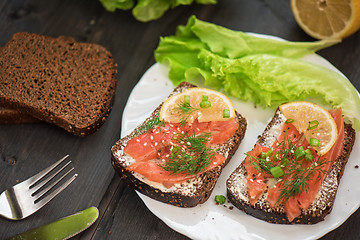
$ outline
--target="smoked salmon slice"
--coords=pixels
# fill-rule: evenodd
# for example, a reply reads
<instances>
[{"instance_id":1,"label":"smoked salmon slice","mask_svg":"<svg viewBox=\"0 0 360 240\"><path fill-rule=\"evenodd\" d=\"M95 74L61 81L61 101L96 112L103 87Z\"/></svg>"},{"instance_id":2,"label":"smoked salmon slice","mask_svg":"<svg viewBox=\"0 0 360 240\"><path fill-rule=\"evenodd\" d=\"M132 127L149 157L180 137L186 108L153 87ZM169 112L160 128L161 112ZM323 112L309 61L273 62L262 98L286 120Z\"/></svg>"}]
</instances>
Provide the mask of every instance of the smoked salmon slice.
<instances>
[{"instance_id":1,"label":"smoked salmon slice","mask_svg":"<svg viewBox=\"0 0 360 240\"><path fill-rule=\"evenodd\" d=\"M153 144L149 134L145 133L140 135L139 136L128 141L128 144L125 146L124 151L137 161L144 161L156 158L157 156L157 151Z\"/></svg>"},{"instance_id":2,"label":"smoked salmon slice","mask_svg":"<svg viewBox=\"0 0 360 240\"><path fill-rule=\"evenodd\" d=\"M179 124L175 124L165 123L158 127L147 131L147 132L135 137L128 141L124 149L124 152L132 157L136 161L128 166L127 170L133 171L143 175L146 179L163 184L164 186L169 187L176 183L182 182L195 176L194 175L182 174L175 174L165 170L161 167L169 158L173 149L176 145L176 139L179 134L188 134L196 137L197 136L204 133L209 133L210 137L206 146L210 146L216 144L222 144L234 135L239 126L236 119L232 119L228 121L200 122L200 123L196 120L192 123L187 123L183 125ZM201 172L204 172L210 170L215 167L220 165L224 162L225 157L216 153L208 167Z\"/></svg>"},{"instance_id":3,"label":"smoked salmon slice","mask_svg":"<svg viewBox=\"0 0 360 240\"><path fill-rule=\"evenodd\" d=\"M259 172L256 167L254 163L251 161L253 161L252 157L258 157L261 153L262 152L266 152L270 149L269 148L263 147L259 144L256 144L254 149L253 150L248 152L246 157L245 160L245 166L247 173L247 180L249 191L248 189L249 199L250 203L253 204L255 203L265 190L267 186L264 180L265 178L265 173L261 171Z\"/></svg>"},{"instance_id":4,"label":"smoked salmon slice","mask_svg":"<svg viewBox=\"0 0 360 240\"><path fill-rule=\"evenodd\" d=\"M160 183L167 187L171 187L173 184L182 182L187 180L193 177L193 175L184 174L180 173L178 174L174 174L168 171L166 171L161 167L162 161L157 159L143 162L136 162L132 164L127 168L129 171L133 171L138 173L144 176L148 180ZM203 172L211 170L215 167L220 165L224 162L225 158L220 154L216 154L213 160L209 165Z\"/></svg>"}]
</instances>

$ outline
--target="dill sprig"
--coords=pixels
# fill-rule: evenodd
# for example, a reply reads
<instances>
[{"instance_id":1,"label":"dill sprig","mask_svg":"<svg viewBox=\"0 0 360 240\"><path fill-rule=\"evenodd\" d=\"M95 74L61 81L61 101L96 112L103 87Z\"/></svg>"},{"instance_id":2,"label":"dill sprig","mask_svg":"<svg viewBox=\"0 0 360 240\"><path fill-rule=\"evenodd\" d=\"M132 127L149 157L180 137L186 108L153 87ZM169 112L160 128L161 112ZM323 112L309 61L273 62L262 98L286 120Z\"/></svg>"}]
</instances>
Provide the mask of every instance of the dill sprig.
<instances>
[{"instance_id":1,"label":"dill sprig","mask_svg":"<svg viewBox=\"0 0 360 240\"><path fill-rule=\"evenodd\" d=\"M311 161L310 165L306 167L303 161L296 160L294 153L297 147L294 145L286 132L284 138L281 142L277 141L277 146L274 150L274 154L278 154L280 161L283 159L288 159L287 165L281 165L284 163L280 163L280 165L284 170L284 175L280 177L280 194L278 199L275 205L285 202L291 197L297 196L308 189L310 179L317 173L317 181L321 181L321 176L327 172L321 168L326 163L326 159L321 161L319 156ZM255 166L256 170L259 172L262 170L270 174L270 168L276 166L269 156L266 160L259 157L254 157L247 154L251 159L250 164Z\"/></svg>"},{"instance_id":2,"label":"dill sprig","mask_svg":"<svg viewBox=\"0 0 360 240\"><path fill-rule=\"evenodd\" d=\"M136 131L135 135L145 132L151 129L155 128L155 126L161 127L161 126L165 124L164 121L160 120L160 117L158 112L154 117L150 119L145 123ZM161 131L161 128L160 129Z\"/></svg>"},{"instance_id":3,"label":"dill sprig","mask_svg":"<svg viewBox=\"0 0 360 240\"><path fill-rule=\"evenodd\" d=\"M272 160L268 159L265 159L257 157L254 157L248 154L244 154L251 158L250 164L254 166L257 172L260 172L262 170L270 174L271 174L270 169L276 165L270 161Z\"/></svg>"},{"instance_id":4,"label":"dill sprig","mask_svg":"<svg viewBox=\"0 0 360 240\"><path fill-rule=\"evenodd\" d=\"M290 163L285 174L282 179L279 185L280 189L280 194L278 199L275 205L282 202L286 202L290 197L294 197L300 195L302 192L307 191L308 187L309 180L317 173L317 177L316 181L321 181L321 176L327 172L321 168L326 163L326 159L320 161L320 157L313 160L310 166L304 168L302 164L295 160Z\"/></svg>"},{"instance_id":5,"label":"dill sprig","mask_svg":"<svg viewBox=\"0 0 360 240\"><path fill-rule=\"evenodd\" d=\"M187 120L193 112L200 110L197 108L192 107L189 103L181 102L177 105L177 106L172 109L173 112L174 110L179 117L180 117L180 122L182 127L186 122Z\"/></svg>"},{"instance_id":6,"label":"dill sprig","mask_svg":"<svg viewBox=\"0 0 360 240\"><path fill-rule=\"evenodd\" d=\"M278 199L275 205L282 202L285 202L291 197L297 196L308 189L309 180L316 174L318 174L317 181L321 181L321 174L325 172L322 168L326 161L324 160L320 162L320 156L313 159L310 166L304 167L302 161L295 160L295 154L294 154L296 147L291 140L286 131L285 135L284 140L277 145L281 147L280 153L282 158L286 158L290 160L289 164L286 168L285 173L279 185L280 189L280 194Z\"/></svg>"},{"instance_id":7,"label":"dill sprig","mask_svg":"<svg viewBox=\"0 0 360 240\"><path fill-rule=\"evenodd\" d=\"M205 145L210 139L210 133L203 133L199 135L191 135L187 133L177 133L173 139L176 144L172 149L169 157L164 165L160 165L163 169L172 173L173 174L178 174L180 173L190 175L197 174L201 172L209 166L216 154L216 150L210 148Z\"/></svg>"}]
</instances>

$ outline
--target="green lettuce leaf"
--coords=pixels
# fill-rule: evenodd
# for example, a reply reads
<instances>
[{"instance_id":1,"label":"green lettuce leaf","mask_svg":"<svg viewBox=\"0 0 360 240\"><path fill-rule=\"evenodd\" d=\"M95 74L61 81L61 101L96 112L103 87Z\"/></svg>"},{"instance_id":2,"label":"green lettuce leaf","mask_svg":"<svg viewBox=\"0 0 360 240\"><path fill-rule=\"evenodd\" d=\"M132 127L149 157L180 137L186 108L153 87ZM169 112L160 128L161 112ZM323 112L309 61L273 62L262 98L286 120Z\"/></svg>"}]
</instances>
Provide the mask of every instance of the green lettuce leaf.
<instances>
[{"instance_id":1,"label":"green lettuce leaf","mask_svg":"<svg viewBox=\"0 0 360 240\"><path fill-rule=\"evenodd\" d=\"M282 57L262 54L250 55L242 58L235 61L224 69L224 74L227 76L224 81L224 90L231 95L237 94L235 93L240 92L239 99L243 94L243 100L247 97L254 102L263 106L276 106L282 103L297 100L302 100L313 97L321 97L326 103L330 104L335 108L342 108L344 116L353 123L355 128L359 130L360 100L357 91L347 79L338 73L327 68L309 63L301 60L289 59ZM245 93L237 83L245 80L256 87L250 88L253 93ZM233 91L236 87L238 91Z\"/></svg>"},{"instance_id":2,"label":"green lettuce leaf","mask_svg":"<svg viewBox=\"0 0 360 240\"><path fill-rule=\"evenodd\" d=\"M134 5L134 0L100 0L100 1L104 7L107 11L113 12L117 9L127 10L131 9Z\"/></svg>"},{"instance_id":3,"label":"green lettuce leaf","mask_svg":"<svg viewBox=\"0 0 360 240\"><path fill-rule=\"evenodd\" d=\"M139 0L135 2L134 0L100 0L100 1L106 10L113 12L117 9L126 10L132 9L132 14L138 21L145 22L151 21L159 18L170 8L174 8L181 5L189 5L195 2L199 4L216 4L218 0Z\"/></svg>"},{"instance_id":4,"label":"green lettuce leaf","mask_svg":"<svg viewBox=\"0 0 360 240\"><path fill-rule=\"evenodd\" d=\"M169 77L175 86L182 81L196 82L199 78L203 79L206 86L222 91L243 101L251 101L258 105L265 107L276 107L282 103L309 98L319 98L336 108L341 107L346 121L351 122L356 130L360 130L360 101L358 93L352 84L340 74L327 68L304 61L302 57L321 49L332 45L338 42L325 40L314 42L292 42L258 37L241 32L231 30L190 17L187 26L179 26L175 35L161 38L158 48L154 52L156 61L170 65Z\"/></svg>"},{"instance_id":5,"label":"green lettuce leaf","mask_svg":"<svg viewBox=\"0 0 360 240\"><path fill-rule=\"evenodd\" d=\"M201 4L216 4L217 2L217 0L195 0L196 3Z\"/></svg>"},{"instance_id":6,"label":"green lettuce leaf","mask_svg":"<svg viewBox=\"0 0 360 240\"><path fill-rule=\"evenodd\" d=\"M195 16L191 16L188 21L188 25L179 27L175 36L176 39L189 38L194 38L201 42L205 48L221 56L231 58L237 58L251 54L264 53L291 58L299 58L335 44L339 42L339 40L325 40L313 42L298 42L282 41L278 39L272 39L259 37L242 32L228 29L214 24L199 20Z\"/></svg>"},{"instance_id":7,"label":"green lettuce leaf","mask_svg":"<svg viewBox=\"0 0 360 240\"><path fill-rule=\"evenodd\" d=\"M169 8L171 6L171 2L168 0L139 0L137 5L133 8L132 12L134 17L139 21L146 22L151 20L160 18Z\"/></svg>"}]
</instances>

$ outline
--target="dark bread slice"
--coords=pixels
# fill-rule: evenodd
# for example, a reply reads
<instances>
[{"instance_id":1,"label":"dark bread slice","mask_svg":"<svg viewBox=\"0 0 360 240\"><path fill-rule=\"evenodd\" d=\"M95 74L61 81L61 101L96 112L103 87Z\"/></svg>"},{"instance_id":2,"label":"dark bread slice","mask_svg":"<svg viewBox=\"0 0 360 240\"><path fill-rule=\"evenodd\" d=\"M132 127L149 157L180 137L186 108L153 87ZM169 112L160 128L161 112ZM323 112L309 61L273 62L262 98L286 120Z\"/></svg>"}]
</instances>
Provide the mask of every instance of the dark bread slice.
<instances>
[{"instance_id":1,"label":"dark bread slice","mask_svg":"<svg viewBox=\"0 0 360 240\"><path fill-rule=\"evenodd\" d=\"M246 178L247 175L245 167L244 161L237 167L227 180L227 195L230 202L235 206L246 213L260 219L271 223L284 224L314 224L324 220L325 217L331 212L334 202L339 182L342 176L355 140L355 131L350 124L344 124L344 145L342 155L337 158L328 175L325 179L320 188L317 197L307 210L302 210L301 215L296 218L291 222L289 222L282 206L271 208L268 202L265 200L267 195L266 191L260 199L256 202L254 206L250 204L248 198ZM274 116L265 129L261 136L258 137L258 143L263 146L271 146L279 134L282 129L278 127L283 125L286 120L278 108Z\"/></svg>"},{"instance_id":2,"label":"dark bread slice","mask_svg":"<svg viewBox=\"0 0 360 240\"><path fill-rule=\"evenodd\" d=\"M176 184L168 189L158 183L151 183L145 179L140 175L126 169L129 164L128 157L122 150L127 145L127 141L142 133L140 130L142 126L155 117L161 107L162 103L158 108L156 108L149 118L148 118L130 134L119 140L115 144L112 148L112 153L111 162L114 168L124 182L130 187L150 197L159 201L181 207L193 207L201 203L204 203L209 197L223 168L229 161L237 149L245 133L247 124L245 119L238 113L235 114L239 124L239 127L233 136L222 145L218 147L221 149L217 152L221 154L227 158L222 165L210 170L182 183ZM183 82L176 87L170 96L196 86L189 83Z\"/></svg>"},{"instance_id":3,"label":"dark bread slice","mask_svg":"<svg viewBox=\"0 0 360 240\"><path fill-rule=\"evenodd\" d=\"M27 123L34 123L39 122L41 121L29 115L21 113L14 109L12 109L0 107L0 124L8 124Z\"/></svg>"},{"instance_id":4,"label":"dark bread slice","mask_svg":"<svg viewBox=\"0 0 360 240\"><path fill-rule=\"evenodd\" d=\"M11 124L30 123L35 123L40 122L40 120L31 116L27 114L21 113L15 109L13 109L2 107L0 105L0 124ZM66 40L75 41L73 38L65 36L60 36L57 38L62 38ZM2 47L0 47L0 55L1 57L1 53Z\"/></svg>"},{"instance_id":5,"label":"dark bread slice","mask_svg":"<svg viewBox=\"0 0 360 240\"><path fill-rule=\"evenodd\" d=\"M5 108L0 106L0 124L26 123L35 121L33 122L40 121L28 115L19 113L19 112L14 109ZM0 47L0 57L2 54L1 52L2 48L3 47Z\"/></svg>"},{"instance_id":6,"label":"dark bread slice","mask_svg":"<svg viewBox=\"0 0 360 240\"><path fill-rule=\"evenodd\" d=\"M75 42L72 38L62 37L55 38L29 33L16 33L1 51L0 62L0 105L6 108L16 109L20 114L28 114L40 120L47 121L65 129L71 133L82 136L90 134L96 131L106 119L112 107L115 92L116 80L116 64L111 55L104 47L96 44Z\"/></svg>"}]
</instances>

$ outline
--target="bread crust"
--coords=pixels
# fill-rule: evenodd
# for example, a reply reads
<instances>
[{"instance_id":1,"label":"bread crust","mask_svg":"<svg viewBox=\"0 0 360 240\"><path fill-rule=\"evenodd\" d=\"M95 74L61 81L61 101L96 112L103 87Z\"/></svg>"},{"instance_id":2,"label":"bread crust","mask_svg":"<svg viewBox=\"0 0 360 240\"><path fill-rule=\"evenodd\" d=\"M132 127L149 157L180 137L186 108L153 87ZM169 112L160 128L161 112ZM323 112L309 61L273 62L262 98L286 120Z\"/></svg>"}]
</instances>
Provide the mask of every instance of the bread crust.
<instances>
[{"instance_id":1,"label":"bread crust","mask_svg":"<svg viewBox=\"0 0 360 240\"><path fill-rule=\"evenodd\" d=\"M266 194L255 203L255 205L251 205L247 197L247 188L246 184L243 185L241 191L237 190L236 186L241 182L246 181L246 171L244 161L235 169L226 182L227 188L227 196L230 202L239 209L252 216L270 223L281 224L314 224L324 220L325 217L331 212L340 180L342 176L354 143L355 141L355 131L350 124L344 123L344 139L343 152L335 161L328 175L325 179L321 186L317 197L307 210L302 210L301 214L291 222L288 221L283 206L272 208L270 206L265 200ZM258 139L257 143L263 145L270 136L270 131L279 121L280 112L278 108L274 116Z\"/></svg>"},{"instance_id":2,"label":"bread crust","mask_svg":"<svg viewBox=\"0 0 360 240\"><path fill-rule=\"evenodd\" d=\"M235 113L239 124L239 127L233 136L222 145L219 153L225 156L226 159L222 165L210 170L182 183L176 184L170 189L166 189L150 184L133 172L126 169L127 165L126 157L122 150L126 146L127 141L140 134L138 131L148 121L156 116L162 105L156 108L149 118L148 118L130 134L119 140L115 144L112 148L111 162L113 167L123 181L130 187L156 200L176 206L181 207L193 207L206 201L210 195L224 166L228 163L238 147L245 134L247 124L246 119L242 117L239 113ZM195 85L185 82L178 85L170 95L170 96L189 88L196 87Z\"/></svg>"},{"instance_id":3,"label":"bread crust","mask_svg":"<svg viewBox=\"0 0 360 240\"><path fill-rule=\"evenodd\" d=\"M17 110L19 114L30 115L37 119L51 123L63 128L74 135L84 136L93 133L104 123L110 112L114 101L116 82L117 66L111 54L103 47L97 44L76 42L73 38L61 36L57 38L29 33L16 33L10 41L1 49L0 64L0 106Z\"/></svg>"}]
</instances>

